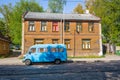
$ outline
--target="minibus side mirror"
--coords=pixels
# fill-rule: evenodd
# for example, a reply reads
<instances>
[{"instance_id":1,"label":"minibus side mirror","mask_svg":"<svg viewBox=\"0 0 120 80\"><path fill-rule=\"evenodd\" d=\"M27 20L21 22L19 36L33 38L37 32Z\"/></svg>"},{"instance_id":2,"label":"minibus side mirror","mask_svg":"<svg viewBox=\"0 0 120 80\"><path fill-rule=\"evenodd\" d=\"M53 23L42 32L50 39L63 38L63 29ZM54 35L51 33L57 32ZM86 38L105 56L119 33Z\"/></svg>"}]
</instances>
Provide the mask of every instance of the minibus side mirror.
<instances>
[{"instance_id":1,"label":"minibus side mirror","mask_svg":"<svg viewBox=\"0 0 120 80\"><path fill-rule=\"evenodd\" d=\"M29 55L30 54L33 52L29 51Z\"/></svg>"}]
</instances>

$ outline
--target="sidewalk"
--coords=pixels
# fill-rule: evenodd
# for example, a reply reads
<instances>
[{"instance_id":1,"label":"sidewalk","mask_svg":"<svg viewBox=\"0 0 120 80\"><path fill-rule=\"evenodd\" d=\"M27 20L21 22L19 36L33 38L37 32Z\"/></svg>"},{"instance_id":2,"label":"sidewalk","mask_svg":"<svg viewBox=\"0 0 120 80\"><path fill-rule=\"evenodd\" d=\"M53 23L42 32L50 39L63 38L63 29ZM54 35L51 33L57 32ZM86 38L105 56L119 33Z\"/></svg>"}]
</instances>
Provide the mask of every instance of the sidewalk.
<instances>
[{"instance_id":1,"label":"sidewalk","mask_svg":"<svg viewBox=\"0 0 120 80\"><path fill-rule=\"evenodd\" d=\"M120 56L116 55L106 55L105 57L101 58L68 58L67 64L68 63L69 63L76 62L74 63L81 62L105 62L116 61L120 61ZM22 59L20 59L17 57L9 57L11 58L6 58L0 59L0 65L24 65L24 63L22 63Z\"/></svg>"},{"instance_id":2,"label":"sidewalk","mask_svg":"<svg viewBox=\"0 0 120 80\"><path fill-rule=\"evenodd\" d=\"M105 55L105 57L101 58L68 58L69 63L70 61L73 62L100 62L98 61L105 62L116 61L120 61L120 56L116 55Z\"/></svg>"}]
</instances>

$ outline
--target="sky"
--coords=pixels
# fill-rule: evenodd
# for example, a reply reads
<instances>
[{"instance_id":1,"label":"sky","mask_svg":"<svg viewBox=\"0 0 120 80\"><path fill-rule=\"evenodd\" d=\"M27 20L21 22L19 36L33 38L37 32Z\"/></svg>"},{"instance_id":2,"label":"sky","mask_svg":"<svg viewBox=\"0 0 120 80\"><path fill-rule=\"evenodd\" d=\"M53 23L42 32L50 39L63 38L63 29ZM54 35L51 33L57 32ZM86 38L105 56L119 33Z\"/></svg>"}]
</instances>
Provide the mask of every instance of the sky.
<instances>
[{"instance_id":1,"label":"sky","mask_svg":"<svg viewBox=\"0 0 120 80\"><path fill-rule=\"evenodd\" d=\"M64 7L63 13L72 13L73 10L77 5L79 3L84 6L85 0L67 0L67 2L65 6ZM0 0L0 6L4 5L5 3L6 5L10 3L14 6L16 3L17 2L21 1L19 0ZM36 0L36 2L40 4L43 8L45 11L48 7L48 0ZM0 18L2 16L0 13Z\"/></svg>"}]
</instances>

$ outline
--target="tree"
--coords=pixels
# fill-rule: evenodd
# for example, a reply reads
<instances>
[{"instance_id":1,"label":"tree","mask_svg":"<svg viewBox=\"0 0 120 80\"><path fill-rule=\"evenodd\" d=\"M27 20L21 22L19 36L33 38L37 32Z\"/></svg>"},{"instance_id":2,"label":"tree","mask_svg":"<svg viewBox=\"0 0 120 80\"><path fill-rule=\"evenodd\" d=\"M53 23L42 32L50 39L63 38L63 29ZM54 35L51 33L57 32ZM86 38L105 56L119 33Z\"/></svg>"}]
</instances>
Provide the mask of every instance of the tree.
<instances>
[{"instance_id":1,"label":"tree","mask_svg":"<svg viewBox=\"0 0 120 80\"><path fill-rule=\"evenodd\" d=\"M42 7L38 5L40 4L37 3L33 0L20 0L20 2L16 3L16 5L14 7L11 19L10 26L10 30L11 30L10 34L13 41L13 43L17 44L21 44L21 39L22 25L22 17L23 13L27 12L28 11L40 12L43 11ZM12 37L13 36L15 37Z\"/></svg>"},{"instance_id":2,"label":"tree","mask_svg":"<svg viewBox=\"0 0 120 80\"><path fill-rule=\"evenodd\" d=\"M37 3L36 4L35 0L20 0L20 2L17 2L14 7L12 7L9 5L4 5L0 8L0 12L3 14L5 21L6 24L4 25L7 26L8 31L9 35L10 36L13 43L15 44L19 44L20 46L21 42L21 38L22 26L22 17L23 13L27 12L28 11L32 11L39 12L43 11L42 7Z\"/></svg>"},{"instance_id":3,"label":"tree","mask_svg":"<svg viewBox=\"0 0 120 80\"><path fill-rule=\"evenodd\" d=\"M51 12L56 13L62 13L63 12L63 8L66 3L66 0L49 0L48 5Z\"/></svg>"},{"instance_id":4,"label":"tree","mask_svg":"<svg viewBox=\"0 0 120 80\"><path fill-rule=\"evenodd\" d=\"M5 35L6 35L6 32L5 23L1 17L0 20L0 34Z\"/></svg>"},{"instance_id":5,"label":"tree","mask_svg":"<svg viewBox=\"0 0 120 80\"><path fill-rule=\"evenodd\" d=\"M73 12L75 13L79 13L80 14L84 13L84 11L80 3L74 8Z\"/></svg>"},{"instance_id":6,"label":"tree","mask_svg":"<svg viewBox=\"0 0 120 80\"><path fill-rule=\"evenodd\" d=\"M93 9L95 1L96 0L86 0L86 5L85 3L86 9L88 9L90 13L95 13L93 12L94 10Z\"/></svg>"},{"instance_id":7,"label":"tree","mask_svg":"<svg viewBox=\"0 0 120 80\"><path fill-rule=\"evenodd\" d=\"M9 30L10 26L10 23L9 25L10 21L10 17L12 17L10 15L12 14L12 10L13 8L11 4L7 4L9 5L2 5L0 8L0 12L3 16L3 19L0 20L0 25L2 29L5 29L1 32L4 33L5 36L11 36L9 35L10 33L10 28Z\"/></svg>"},{"instance_id":8,"label":"tree","mask_svg":"<svg viewBox=\"0 0 120 80\"><path fill-rule=\"evenodd\" d=\"M102 21L101 20L102 26L102 32L105 38L104 39L105 42L112 44L120 45L120 13L119 15L120 11L120 7L119 3L120 5L120 0L93 0L91 7L89 8L92 8L92 13L94 10L95 15L99 16L100 17ZM92 0L88 0L88 1L92 1Z\"/></svg>"}]
</instances>

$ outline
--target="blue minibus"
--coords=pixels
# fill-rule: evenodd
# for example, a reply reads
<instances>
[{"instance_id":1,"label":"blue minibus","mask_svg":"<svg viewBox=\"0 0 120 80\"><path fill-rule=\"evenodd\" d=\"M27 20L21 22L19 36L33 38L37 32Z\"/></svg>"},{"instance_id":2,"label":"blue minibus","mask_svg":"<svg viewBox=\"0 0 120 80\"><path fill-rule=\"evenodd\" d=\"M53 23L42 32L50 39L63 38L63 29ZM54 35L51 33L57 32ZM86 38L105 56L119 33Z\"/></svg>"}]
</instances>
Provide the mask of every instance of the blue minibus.
<instances>
[{"instance_id":1,"label":"blue minibus","mask_svg":"<svg viewBox=\"0 0 120 80\"><path fill-rule=\"evenodd\" d=\"M32 46L31 46L28 51L24 56L23 61L26 65L30 65L35 62L54 62L56 64L61 64L59 63L67 61L67 53L66 46L63 44L37 44Z\"/></svg>"}]
</instances>

